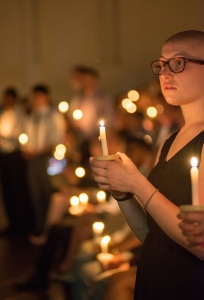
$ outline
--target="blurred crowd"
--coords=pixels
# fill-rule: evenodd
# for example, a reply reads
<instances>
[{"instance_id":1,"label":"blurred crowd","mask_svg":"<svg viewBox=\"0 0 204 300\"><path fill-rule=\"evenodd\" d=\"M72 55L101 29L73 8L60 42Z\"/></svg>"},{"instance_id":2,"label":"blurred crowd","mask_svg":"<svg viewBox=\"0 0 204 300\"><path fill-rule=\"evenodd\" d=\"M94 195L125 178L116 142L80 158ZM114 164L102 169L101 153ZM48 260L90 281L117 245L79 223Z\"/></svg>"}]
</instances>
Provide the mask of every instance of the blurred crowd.
<instances>
[{"instance_id":1,"label":"blurred crowd","mask_svg":"<svg viewBox=\"0 0 204 300\"><path fill-rule=\"evenodd\" d=\"M145 85L120 94L114 97L106 94L99 89L100 83L100 75L96 69L80 65L73 67L70 73L69 84L73 92L72 98L57 104L51 103L52 96L50 87L43 83L34 85L27 96L22 98L14 87L6 87L1 97L0 124L0 149L1 233L25 233L30 242L42 248L35 267L36 271L27 281L19 284L18 288L22 290L48 286L50 280L58 280L62 282L71 282L73 289L73 299L79 299L105 300L114 299L116 294L118 299L132 299L138 256L140 251L141 243L133 234L125 222L116 202L109 194L99 190L93 179L89 163L89 156L103 156L101 144L98 138L100 121L104 120L109 154L124 152L130 157L144 175L147 177L153 165L158 147L168 134L180 128L183 124L183 118L179 107L168 105L162 96L157 78ZM104 250L103 236L108 237ZM100 256L101 252L106 255Z\"/></svg>"}]
</instances>

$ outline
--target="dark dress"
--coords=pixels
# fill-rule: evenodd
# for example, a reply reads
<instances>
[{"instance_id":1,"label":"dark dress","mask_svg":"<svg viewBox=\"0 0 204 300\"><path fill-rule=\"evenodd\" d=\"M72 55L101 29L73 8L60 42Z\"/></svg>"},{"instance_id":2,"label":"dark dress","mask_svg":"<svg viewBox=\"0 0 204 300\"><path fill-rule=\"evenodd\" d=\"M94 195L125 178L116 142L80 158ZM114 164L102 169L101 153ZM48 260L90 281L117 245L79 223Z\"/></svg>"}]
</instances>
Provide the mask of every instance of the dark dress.
<instances>
[{"instance_id":1,"label":"dark dress","mask_svg":"<svg viewBox=\"0 0 204 300\"><path fill-rule=\"evenodd\" d=\"M138 265L134 300L138 300L191 300L204 300L204 261L202 261L176 243L166 235L148 213L147 215L148 225L150 230L143 245ZM169 139L165 142L158 162L149 175L148 180L165 196L177 206L184 204L191 204L191 191L190 168L190 161L191 157L196 156L200 162L202 149L204 141L204 131L201 132L179 151L170 159L166 162L166 157L170 147L178 132L172 134Z\"/></svg>"}]
</instances>

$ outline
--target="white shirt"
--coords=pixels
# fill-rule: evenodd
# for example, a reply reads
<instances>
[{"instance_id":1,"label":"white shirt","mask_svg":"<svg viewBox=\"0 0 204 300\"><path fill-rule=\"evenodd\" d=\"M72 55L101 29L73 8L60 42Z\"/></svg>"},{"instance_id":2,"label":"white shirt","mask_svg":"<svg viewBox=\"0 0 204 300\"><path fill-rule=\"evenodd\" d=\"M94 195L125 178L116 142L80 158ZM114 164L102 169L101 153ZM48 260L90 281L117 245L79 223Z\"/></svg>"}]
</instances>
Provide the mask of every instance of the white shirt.
<instances>
[{"instance_id":1,"label":"white shirt","mask_svg":"<svg viewBox=\"0 0 204 300\"><path fill-rule=\"evenodd\" d=\"M25 125L25 132L28 137L28 141L24 149L31 149L37 152L41 152L45 147L50 146L55 146L60 143L62 143L65 136L65 128L66 130L65 121L63 115L59 112L48 106L44 106L41 110L36 113L32 113L27 119Z\"/></svg>"},{"instance_id":2,"label":"white shirt","mask_svg":"<svg viewBox=\"0 0 204 300\"><path fill-rule=\"evenodd\" d=\"M14 151L19 148L19 140L18 142L19 136L23 130L23 124L25 119L25 115L21 109L20 111L20 107L15 106L11 109L3 111L0 115L0 148L1 152L4 152L9 153Z\"/></svg>"}]
</instances>

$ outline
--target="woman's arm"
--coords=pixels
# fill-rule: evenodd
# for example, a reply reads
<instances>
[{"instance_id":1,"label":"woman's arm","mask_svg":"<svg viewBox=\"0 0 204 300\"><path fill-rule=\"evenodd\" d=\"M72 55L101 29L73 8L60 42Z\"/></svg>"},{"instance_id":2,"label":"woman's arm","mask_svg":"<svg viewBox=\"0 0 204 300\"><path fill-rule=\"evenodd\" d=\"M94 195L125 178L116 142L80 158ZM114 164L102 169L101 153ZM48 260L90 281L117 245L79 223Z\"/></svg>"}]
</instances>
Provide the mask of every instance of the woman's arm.
<instances>
[{"instance_id":1,"label":"woman's arm","mask_svg":"<svg viewBox=\"0 0 204 300\"><path fill-rule=\"evenodd\" d=\"M96 161L92 157L90 161L94 175L94 179L99 183L99 187L103 189L119 191L123 193L127 192L134 193L145 208L148 200L155 191L155 187L142 175L130 159L125 154L119 153L122 163L115 161ZM182 246L200 258L204 259L201 255L200 250L197 251L196 247L190 247L185 236L183 236L179 227L179 221L177 217L179 213L179 208L158 191L150 200L146 208L149 213L161 228L169 237ZM147 234L148 228L144 216L139 208L139 204L133 198L119 203L121 209L130 227L142 242L143 240L136 232L144 226ZM138 216L139 218L139 228L134 227Z\"/></svg>"}]
</instances>

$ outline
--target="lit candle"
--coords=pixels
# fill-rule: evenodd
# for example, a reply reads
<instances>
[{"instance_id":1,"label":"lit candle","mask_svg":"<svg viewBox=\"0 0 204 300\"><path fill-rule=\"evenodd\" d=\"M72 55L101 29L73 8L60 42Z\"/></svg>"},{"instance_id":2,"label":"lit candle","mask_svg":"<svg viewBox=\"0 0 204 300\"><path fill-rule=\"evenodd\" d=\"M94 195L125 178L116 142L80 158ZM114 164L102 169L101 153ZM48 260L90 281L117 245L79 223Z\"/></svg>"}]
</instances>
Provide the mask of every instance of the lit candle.
<instances>
[{"instance_id":1,"label":"lit candle","mask_svg":"<svg viewBox=\"0 0 204 300\"><path fill-rule=\"evenodd\" d=\"M110 236L104 236L101 240L100 246L101 248L101 252L104 253L108 253L108 244L110 241Z\"/></svg>"},{"instance_id":2,"label":"lit candle","mask_svg":"<svg viewBox=\"0 0 204 300\"><path fill-rule=\"evenodd\" d=\"M106 133L104 125L104 123L102 120L100 123L100 134L99 138L101 142L102 146L103 156L108 156L108 150L106 137Z\"/></svg>"},{"instance_id":3,"label":"lit candle","mask_svg":"<svg viewBox=\"0 0 204 300\"><path fill-rule=\"evenodd\" d=\"M85 209L88 204L88 195L85 193L81 193L79 196L80 203L82 204Z\"/></svg>"},{"instance_id":4,"label":"lit candle","mask_svg":"<svg viewBox=\"0 0 204 300\"><path fill-rule=\"evenodd\" d=\"M104 229L104 223L102 222L95 222L92 227L93 229L93 234L96 241L98 241L102 234Z\"/></svg>"},{"instance_id":5,"label":"lit candle","mask_svg":"<svg viewBox=\"0 0 204 300\"><path fill-rule=\"evenodd\" d=\"M98 191L96 196L99 203L104 203L106 200L106 193L103 191Z\"/></svg>"},{"instance_id":6,"label":"lit candle","mask_svg":"<svg viewBox=\"0 0 204 300\"><path fill-rule=\"evenodd\" d=\"M197 158L193 157L191 159L191 167L192 165L190 172L191 180L192 196L192 204L195 205L199 205L199 201L198 188L198 181L199 171L197 165L198 165L198 161Z\"/></svg>"},{"instance_id":7,"label":"lit candle","mask_svg":"<svg viewBox=\"0 0 204 300\"><path fill-rule=\"evenodd\" d=\"M80 209L79 206L79 198L76 196L72 196L70 199L71 211L73 214L77 214Z\"/></svg>"}]
</instances>

